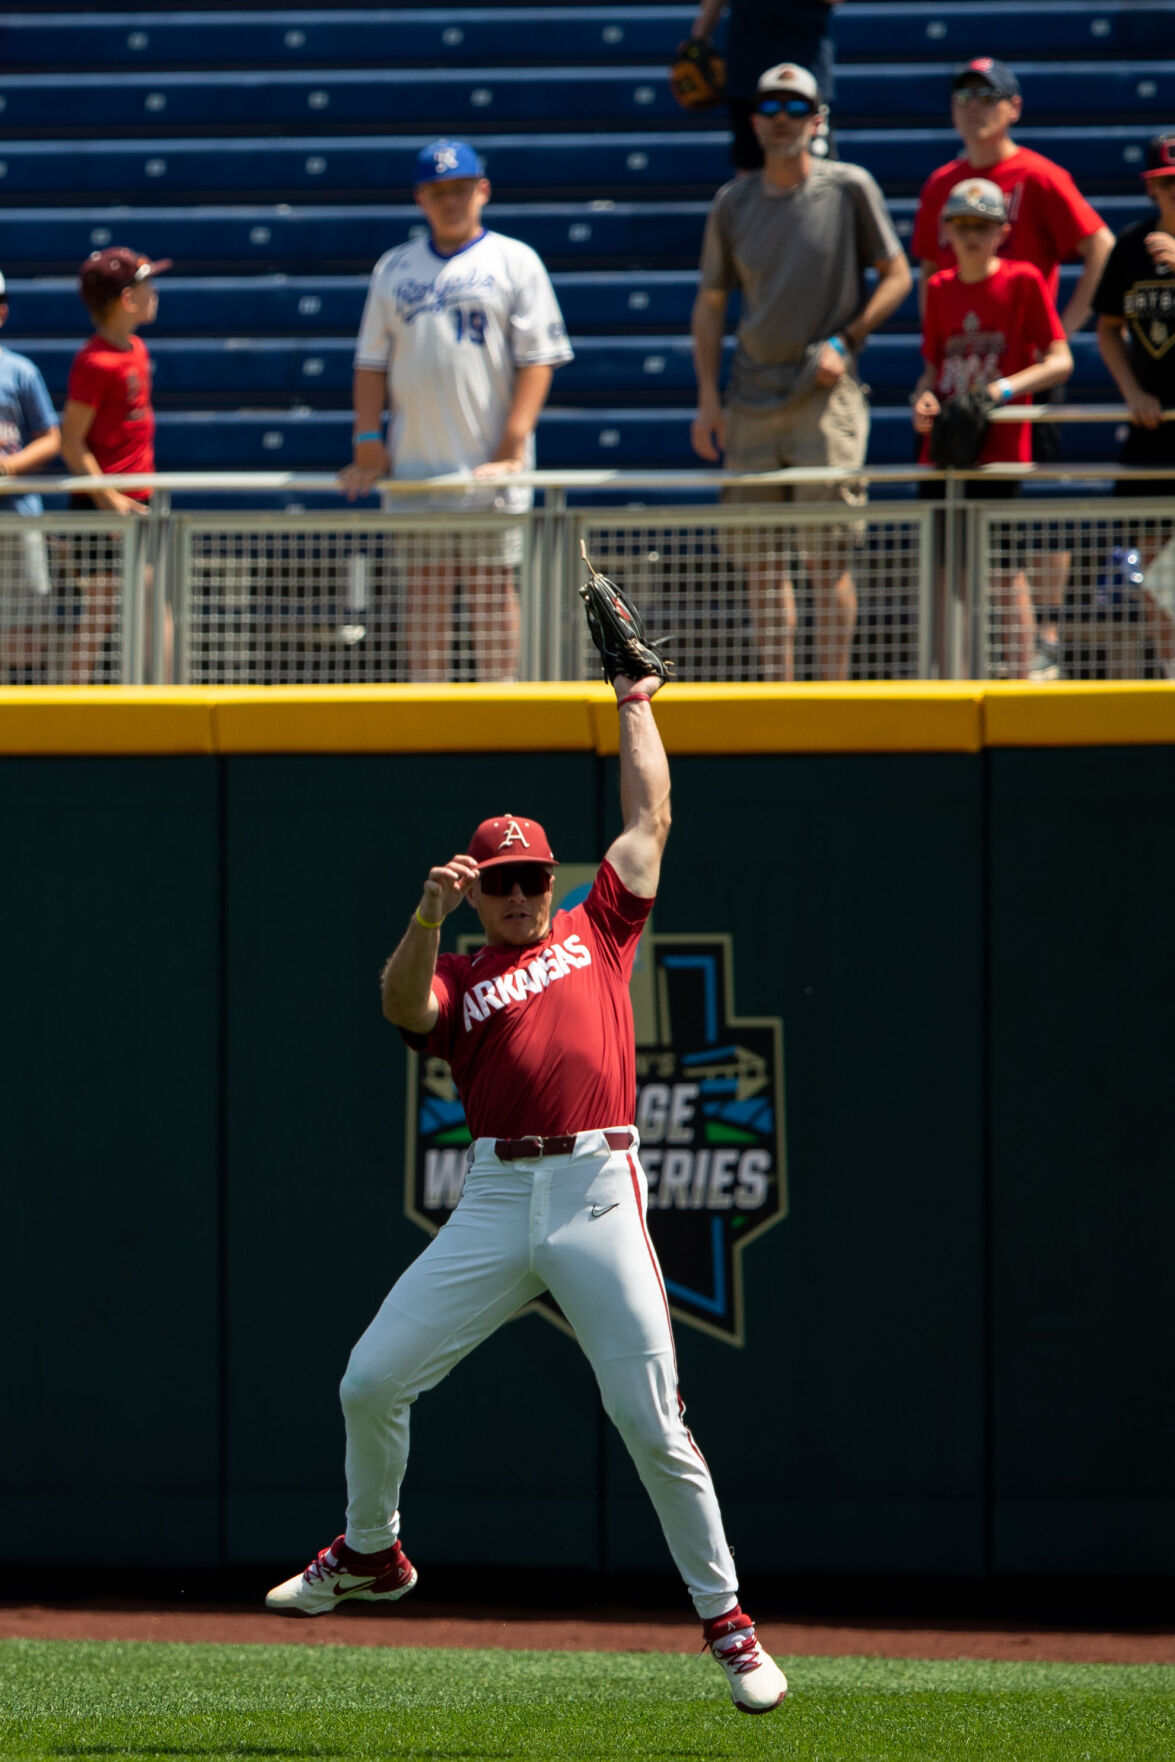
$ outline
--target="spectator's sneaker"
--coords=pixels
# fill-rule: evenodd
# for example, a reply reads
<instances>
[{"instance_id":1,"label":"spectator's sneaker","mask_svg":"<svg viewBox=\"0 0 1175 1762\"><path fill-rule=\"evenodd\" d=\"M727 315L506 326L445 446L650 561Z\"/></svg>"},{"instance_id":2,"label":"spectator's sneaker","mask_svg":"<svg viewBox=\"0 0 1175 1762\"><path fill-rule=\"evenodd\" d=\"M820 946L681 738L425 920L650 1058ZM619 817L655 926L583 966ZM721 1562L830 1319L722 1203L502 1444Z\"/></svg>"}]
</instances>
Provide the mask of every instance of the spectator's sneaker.
<instances>
[{"instance_id":1,"label":"spectator's sneaker","mask_svg":"<svg viewBox=\"0 0 1175 1762\"><path fill-rule=\"evenodd\" d=\"M417 1574L398 1542L376 1554L362 1554L348 1548L342 1535L321 1551L304 1571L274 1588L267 1594L266 1607L284 1614L314 1616L332 1612L344 1599L390 1604L407 1594L417 1582Z\"/></svg>"},{"instance_id":2,"label":"spectator's sneaker","mask_svg":"<svg viewBox=\"0 0 1175 1762\"><path fill-rule=\"evenodd\" d=\"M756 1714L771 1711L782 1703L787 1693L787 1678L757 1642L753 1621L736 1605L735 1609L703 1625L704 1641L727 1675L734 1704L740 1711Z\"/></svg>"},{"instance_id":3,"label":"spectator's sneaker","mask_svg":"<svg viewBox=\"0 0 1175 1762\"><path fill-rule=\"evenodd\" d=\"M1038 639L1036 650L1028 674L1029 681L1042 682L1060 679L1059 643L1043 639Z\"/></svg>"}]
</instances>

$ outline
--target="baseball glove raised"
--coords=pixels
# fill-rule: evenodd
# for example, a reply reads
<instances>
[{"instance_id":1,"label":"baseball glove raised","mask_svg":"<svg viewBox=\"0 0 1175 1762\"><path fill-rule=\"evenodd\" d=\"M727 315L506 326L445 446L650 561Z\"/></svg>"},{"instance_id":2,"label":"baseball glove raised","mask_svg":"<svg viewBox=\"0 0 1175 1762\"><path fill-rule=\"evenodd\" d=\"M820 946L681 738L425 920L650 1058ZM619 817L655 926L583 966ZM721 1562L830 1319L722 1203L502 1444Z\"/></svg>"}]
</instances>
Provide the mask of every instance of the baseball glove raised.
<instances>
[{"instance_id":1,"label":"baseball glove raised","mask_svg":"<svg viewBox=\"0 0 1175 1762\"><path fill-rule=\"evenodd\" d=\"M725 64L708 39L692 37L680 43L669 71L669 82L674 97L683 108L690 110L710 108L722 101L725 94L726 78Z\"/></svg>"},{"instance_id":2,"label":"baseball glove raised","mask_svg":"<svg viewBox=\"0 0 1175 1762\"><path fill-rule=\"evenodd\" d=\"M651 676L665 680L673 667L657 651L659 645L646 641L643 620L632 599L619 587L594 569L581 542L581 551L590 574L589 582L579 588L580 597L584 600L591 639L601 658L603 675L610 682L621 675L637 680Z\"/></svg>"},{"instance_id":3,"label":"baseball glove raised","mask_svg":"<svg viewBox=\"0 0 1175 1762\"><path fill-rule=\"evenodd\" d=\"M985 389L976 389L948 398L934 419L929 440L929 456L934 465L947 469L970 469L977 463L989 429L989 419L993 404Z\"/></svg>"}]
</instances>

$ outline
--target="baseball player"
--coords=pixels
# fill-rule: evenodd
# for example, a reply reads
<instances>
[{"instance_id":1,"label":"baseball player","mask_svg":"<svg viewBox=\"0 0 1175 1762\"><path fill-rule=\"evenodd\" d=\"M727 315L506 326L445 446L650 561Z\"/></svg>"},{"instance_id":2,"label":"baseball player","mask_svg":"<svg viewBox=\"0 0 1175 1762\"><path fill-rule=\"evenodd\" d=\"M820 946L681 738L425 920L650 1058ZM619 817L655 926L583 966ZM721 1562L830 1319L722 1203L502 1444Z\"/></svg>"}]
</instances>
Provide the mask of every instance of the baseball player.
<instances>
[{"instance_id":1,"label":"baseball player","mask_svg":"<svg viewBox=\"0 0 1175 1762\"><path fill-rule=\"evenodd\" d=\"M613 682L619 709L620 791L626 820L583 903L551 919L554 855L541 824L503 813L478 825L468 849L430 870L418 905L382 976L383 1010L411 1046L448 1060L474 1136L464 1192L447 1224L397 1282L352 1354L340 1389L346 1423L347 1527L306 1569L268 1593L268 1607L293 1614L328 1614L344 1599L390 1604L411 1590L418 1576L401 1548L399 1503L412 1403L530 1300L549 1289L571 1324L595 1372L603 1400L637 1467L737 1708L759 1714L780 1705L788 1685L739 1605L736 1576L709 1470L684 1422L665 1286L645 1221L647 1190L635 1127L635 1043L628 984L641 931L651 909L670 821L668 762L649 702L662 680L619 677ZM486 943L475 955L438 954L441 925L467 899L485 930Z\"/></svg>"},{"instance_id":2,"label":"baseball player","mask_svg":"<svg viewBox=\"0 0 1175 1762\"><path fill-rule=\"evenodd\" d=\"M475 481L466 497L441 493L418 502L395 498L396 509L439 508L460 518L460 510L514 512L530 508L533 492L500 480L534 466L534 429L548 394L554 367L573 358L556 298L544 265L530 246L482 227L481 215L492 190L479 155L465 142L438 140L418 154L414 194L428 221L429 233L385 253L373 271L355 356L353 462L340 476L349 497L368 493L380 478L420 479L465 470ZM521 528L466 534L451 529L426 540L426 562L410 571L404 619L408 676L415 681L442 681L449 677L453 592L460 581L468 606L480 679L512 679L517 676L519 612L514 579L521 556ZM391 416L387 443L381 427L385 404Z\"/></svg>"}]
</instances>

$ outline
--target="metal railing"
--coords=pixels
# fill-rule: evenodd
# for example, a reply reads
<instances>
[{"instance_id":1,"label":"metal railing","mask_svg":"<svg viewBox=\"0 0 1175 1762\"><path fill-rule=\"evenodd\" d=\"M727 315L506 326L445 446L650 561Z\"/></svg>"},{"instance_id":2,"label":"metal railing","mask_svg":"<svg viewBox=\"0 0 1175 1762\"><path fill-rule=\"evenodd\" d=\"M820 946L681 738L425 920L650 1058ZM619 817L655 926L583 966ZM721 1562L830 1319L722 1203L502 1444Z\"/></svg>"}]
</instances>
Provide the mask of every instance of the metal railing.
<instances>
[{"instance_id":1,"label":"metal railing","mask_svg":"<svg viewBox=\"0 0 1175 1762\"><path fill-rule=\"evenodd\" d=\"M474 514L459 507L468 479L430 480L427 489L453 492L453 513L335 510L175 511L172 492L337 494L334 477L290 474L175 474L102 480L106 487L154 487L153 507L141 518L95 512L0 517L0 683L374 683L437 679L579 679L597 674L577 595L582 540L594 565L631 590L654 636L669 634L679 677L692 680L992 678L1161 678L1175 659L1175 502L1153 495L1155 479L1175 480L1175 470L1082 466L943 473L896 468L860 472L787 471L736 480L719 473L538 472L519 480L541 492L541 504L526 514ZM869 503L640 503L644 494L700 497L736 481L768 488L866 481ZM1006 481L1020 476L1090 492L1006 500ZM90 479L17 480L18 492L83 489ZM1145 479L1148 497L1093 493L1111 479L1127 490L1131 479ZM940 501L909 497L910 485L940 485ZM395 483L389 501L422 487Z\"/></svg>"}]
</instances>

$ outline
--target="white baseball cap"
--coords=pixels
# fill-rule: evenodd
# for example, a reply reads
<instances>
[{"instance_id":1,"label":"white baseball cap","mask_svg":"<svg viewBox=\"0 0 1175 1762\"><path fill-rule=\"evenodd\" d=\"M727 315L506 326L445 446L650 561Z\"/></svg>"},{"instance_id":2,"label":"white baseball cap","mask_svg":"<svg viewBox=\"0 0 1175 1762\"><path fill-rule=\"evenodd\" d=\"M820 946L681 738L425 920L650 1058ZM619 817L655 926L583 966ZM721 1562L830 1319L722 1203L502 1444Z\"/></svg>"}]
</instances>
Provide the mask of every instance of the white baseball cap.
<instances>
[{"instance_id":1,"label":"white baseball cap","mask_svg":"<svg viewBox=\"0 0 1175 1762\"><path fill-rule=\"evenodd\" d=\"M816 106L820 103L819 89L813 74L805 68L789 62L784 62L767 69L759 78L757 89L759 96L775 93L791 93L806 98Z\"/></svg>"}]
</instances>

